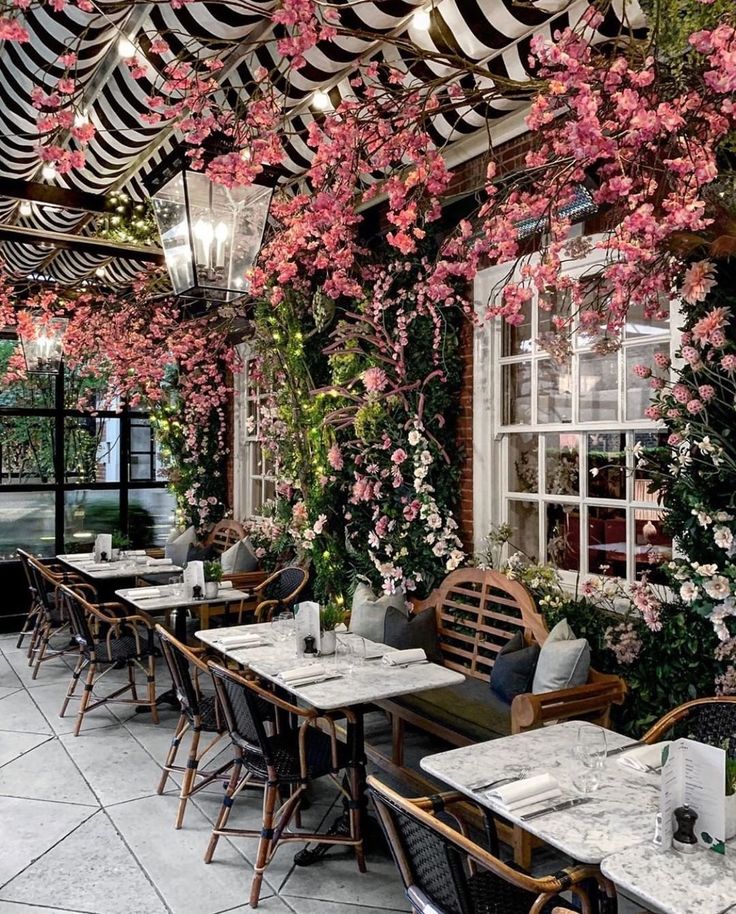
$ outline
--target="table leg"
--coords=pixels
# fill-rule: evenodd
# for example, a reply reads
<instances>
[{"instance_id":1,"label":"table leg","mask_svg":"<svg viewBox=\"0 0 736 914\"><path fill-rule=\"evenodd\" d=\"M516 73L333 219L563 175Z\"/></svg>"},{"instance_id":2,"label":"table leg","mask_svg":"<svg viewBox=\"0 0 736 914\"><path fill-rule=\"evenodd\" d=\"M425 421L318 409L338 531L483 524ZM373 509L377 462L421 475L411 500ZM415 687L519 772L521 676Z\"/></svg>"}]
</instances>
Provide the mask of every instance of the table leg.
<instances>
[{"instance_id":1,"label":"table leg","mask_svg":"<svg viewBox=\"0 0 736 914\"><path fill-rule=\"evenodd\" d=\"M187 615L185 608L180 607L173 610L174 616L174 633L177 639L186 645L187 642L187 631L186 627ZM156 706L167 705L176 709L180 709L180 704L174 688L170 688L157 696L156 701ZM150 713L150 709L144 705L136 707L136 713Z\"/></svg>"}]
</instances>

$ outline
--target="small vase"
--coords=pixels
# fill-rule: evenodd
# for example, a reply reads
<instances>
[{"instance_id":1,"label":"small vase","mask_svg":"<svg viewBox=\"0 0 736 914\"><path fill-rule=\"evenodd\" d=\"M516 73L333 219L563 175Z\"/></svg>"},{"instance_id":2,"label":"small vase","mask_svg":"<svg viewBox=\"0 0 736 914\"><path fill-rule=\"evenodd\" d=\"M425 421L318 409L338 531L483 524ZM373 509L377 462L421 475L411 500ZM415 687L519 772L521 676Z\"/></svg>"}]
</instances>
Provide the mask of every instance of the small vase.
<instances>
[{"instance_id":1,"label":"small vase","mask_svg":"<svg viewBox=\"0 0 736 914\"><path fill-rule=\"evenodd\" d=\"M218 586L218 582L213 581L205 582L205 598L209 599L213 599L217 597L219 587Z\"/></svg>"},{"instance_id":2,"label":"small vase","mask_svg":"<svg viewBox=\"0 0 736 914\"><path fill-rule=\"evenodd\" d=\"M324 631L321 633L320 644L320 655L333 655L336 650L336 634L334 630L329 631Z\"/></svg>"}]
</instances>

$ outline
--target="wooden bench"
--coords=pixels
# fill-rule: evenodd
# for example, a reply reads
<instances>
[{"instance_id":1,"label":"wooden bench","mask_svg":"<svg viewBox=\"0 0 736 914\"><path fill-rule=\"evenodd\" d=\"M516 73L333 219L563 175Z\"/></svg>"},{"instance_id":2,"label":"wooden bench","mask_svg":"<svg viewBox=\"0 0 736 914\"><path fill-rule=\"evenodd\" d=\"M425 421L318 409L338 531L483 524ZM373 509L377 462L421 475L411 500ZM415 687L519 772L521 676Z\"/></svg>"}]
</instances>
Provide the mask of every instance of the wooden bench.
<instances>
[{"instance_id":1,"label":"wooden bench","mask_svg":"<svg viewBox=\"0 0 736 914\"><path fill-rule=\"evenodd\" d=\"M458 747L531 729L564 719L583 719L609 726L611 705L623 703L627 689L621 677L590 670L587 684L548 693L519 695L509 707L491 691L488 685L492 668L501 649L521 629L526 643L543 644L549 634L545 622L524 586L497 572L471 568L453 571L427 599L414 605L413 614L432 608L436 614L438 645L444 666L464 673L467 678L463 685L381 702L380 707L388 714L392 729L392 745L390 758L370 747L369 756L377 764L426 788L422 775L404 765L405 725L410 724ZM529 834L516 829L512 837L517 863L529 867L532 847Z\"/></svg>"}]
</instances>

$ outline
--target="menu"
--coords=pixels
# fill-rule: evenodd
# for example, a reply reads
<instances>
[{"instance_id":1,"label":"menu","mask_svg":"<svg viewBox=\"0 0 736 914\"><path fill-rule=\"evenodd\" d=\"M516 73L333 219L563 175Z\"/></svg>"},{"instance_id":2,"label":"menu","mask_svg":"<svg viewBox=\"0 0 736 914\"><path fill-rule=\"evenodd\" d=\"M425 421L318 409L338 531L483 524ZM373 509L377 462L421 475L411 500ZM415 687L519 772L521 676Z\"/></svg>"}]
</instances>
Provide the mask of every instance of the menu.
<instances>
[{"instance_id":1,"label":"menu","mask_svg":"<svg viewBox=\"0 0 736 914\"><path fill-rule=\"evenodd\" d=\"M296 649L299 656L303 655L306 637L310 636L314 638L315 649L318 653L321 645L320 638L320 605L312 601L304 601L295 606Z\"/></svg>"},{"instance_id":2,"label":"menu","mask_svg":"<svg viewBox=\"0 0 736 914\"><path fill-rule=\"evenodd\" d=\"M699 843L721 854L725 854L726 820L725 783L726 769L726 755L725 750L688 739L678 739L663 749L663 760L660 802L660 810L662 818L662 848L667 849L672 846L672 839L676 826L673 810L685 804L696 812L695 834Z\"/></svg>"},{"instance_id":3,"label":"menu","mask_svg":"<svg viewBox=\"0 0 736 914\"><path fill-rule=\"evenodd\" d=\"M103 553L106 560L111 560L112 556L112 536L109 534L98 534L96 537L94 547L94 561L98 563L103 560Z\"/></svg>"},{"instance_id":4,"label":"menu","mask_svg":"<svg viewBox=\"0 0 736 914\"><path fill-rule=\"evenodd\" d=\"M204 595L204 566L202 561L189 561L183 572L182 578L185 598L191 600L194 596L194 588L198 587L200 596Z\"/></svg>"}]
</instances>

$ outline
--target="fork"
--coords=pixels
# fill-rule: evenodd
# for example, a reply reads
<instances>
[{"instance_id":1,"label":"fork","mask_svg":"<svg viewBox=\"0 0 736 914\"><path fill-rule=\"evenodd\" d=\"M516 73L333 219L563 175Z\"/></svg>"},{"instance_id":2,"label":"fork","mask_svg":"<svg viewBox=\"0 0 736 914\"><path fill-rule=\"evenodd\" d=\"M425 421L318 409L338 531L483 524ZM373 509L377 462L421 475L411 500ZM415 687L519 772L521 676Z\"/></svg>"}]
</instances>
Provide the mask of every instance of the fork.
<instances>
[{"instance_id":1,"label":"fork","mask_svg":"<svg viewBox=\"0 0 736 914\"><path fill-rule=\"evenodd\" d=\"M522 769L514 775L502 777L488 782L482 782L468 785L468 789L474 792L489 789L493 787L523 779L523 778L527 777L529 769Z\"/></svg>"}]
</instances>

